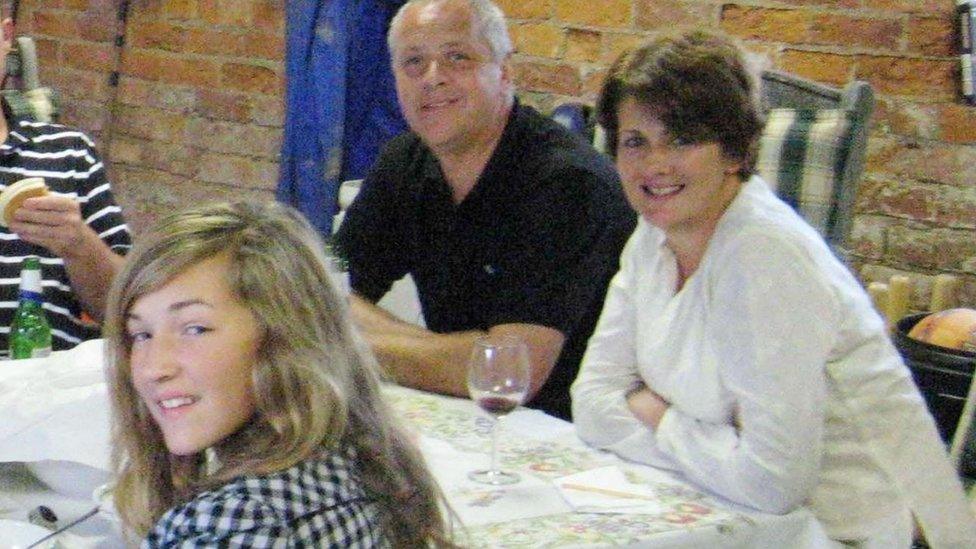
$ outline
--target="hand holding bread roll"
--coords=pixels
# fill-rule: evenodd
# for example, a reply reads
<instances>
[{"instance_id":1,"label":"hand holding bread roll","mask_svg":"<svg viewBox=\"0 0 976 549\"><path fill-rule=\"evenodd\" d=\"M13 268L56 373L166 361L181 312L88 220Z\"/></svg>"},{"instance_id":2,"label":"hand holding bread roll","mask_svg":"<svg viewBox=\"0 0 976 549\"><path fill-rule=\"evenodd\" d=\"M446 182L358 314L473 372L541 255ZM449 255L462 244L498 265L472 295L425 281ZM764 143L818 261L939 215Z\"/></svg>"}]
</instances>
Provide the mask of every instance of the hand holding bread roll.
<instances>
[{"instance_id":1,"label":"hand holding bread roll","mask_svg":"<svg viewBox=\"0 0 976 549\"><path fill-rule=\"evenodd\" d=\"M0 194L0 225L7 227L11 222L14 212L19 209L26 199L36 197L47 195L49 191L42 177L30 177L18 181L5 188Z\"/></svg>"}]
</instances>

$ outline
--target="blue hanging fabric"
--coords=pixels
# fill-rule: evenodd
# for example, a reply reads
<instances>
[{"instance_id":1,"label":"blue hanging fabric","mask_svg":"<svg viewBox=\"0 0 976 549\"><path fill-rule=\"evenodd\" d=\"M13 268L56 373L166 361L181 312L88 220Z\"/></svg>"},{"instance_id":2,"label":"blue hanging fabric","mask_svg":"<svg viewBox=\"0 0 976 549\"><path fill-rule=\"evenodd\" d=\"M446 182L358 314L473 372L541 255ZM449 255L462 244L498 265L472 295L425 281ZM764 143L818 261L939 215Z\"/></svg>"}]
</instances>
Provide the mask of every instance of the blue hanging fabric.
<instances>
[{"instance_id":1,"label":"blue hanging fabric","mask_svg":"<svg viewBox=\"0 0 976 549\"><path fill-rule=\"evenodd\" d=\"M370 0L362 3L360 12L355 21L355 31L350 36L347 70L344 145L342 180L355 179L365 177L375 160L383 144L391 138L407 130L407 126L400 112L391 67L386 37L390 21L406 0Z\"/></svg>"},{"instance_id":2,"label":"blue hanging fabric","mask_svg":"<svg viewBox=\"0 0 976 549\"><path fill-rule=\"evenodd\" d=\"M287 42L286 47L286 100L284 136L277 199L298 208L325 237L331 235L332 218L337 212L338 187L342 180L363 177L383 142L405 128L397 106L385 36L389 21L403 0L290 0L286 5Z\"/></svg>"}]
</instances>

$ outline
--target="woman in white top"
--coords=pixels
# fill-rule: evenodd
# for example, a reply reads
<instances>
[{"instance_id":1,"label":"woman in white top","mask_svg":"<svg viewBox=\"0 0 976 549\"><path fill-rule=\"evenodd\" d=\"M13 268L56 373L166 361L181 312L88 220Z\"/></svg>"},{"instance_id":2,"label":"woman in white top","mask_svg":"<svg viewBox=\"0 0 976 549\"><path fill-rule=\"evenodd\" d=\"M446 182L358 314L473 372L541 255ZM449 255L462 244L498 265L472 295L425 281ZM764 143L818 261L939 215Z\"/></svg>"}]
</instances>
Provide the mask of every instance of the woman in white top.
<instances>
[{"instance_id":1,"label":"woman in white top","mask_svg":"<svg viewBox=\"0 0 976 549\"><path fill-rule=\"evenodd\" d=\"M917 514L930 542L976 547L972 517L966 514L961 490L923 401L864 291L816 232L752 173L756 144L762 125L754 76L746 69L741 50L726 38L701 30L657 38L617 60L605 82L597 109L608 133L628 200L640 216L638 227L622 253L620 270L609 288L604 309L572 390L574 419L582 439L633 460L676 470L704 488L734 502L770 513L783 513L808 505L834 539L871 547L907 547L912 541L909 508Z\"/></svg>"}]
</instances>

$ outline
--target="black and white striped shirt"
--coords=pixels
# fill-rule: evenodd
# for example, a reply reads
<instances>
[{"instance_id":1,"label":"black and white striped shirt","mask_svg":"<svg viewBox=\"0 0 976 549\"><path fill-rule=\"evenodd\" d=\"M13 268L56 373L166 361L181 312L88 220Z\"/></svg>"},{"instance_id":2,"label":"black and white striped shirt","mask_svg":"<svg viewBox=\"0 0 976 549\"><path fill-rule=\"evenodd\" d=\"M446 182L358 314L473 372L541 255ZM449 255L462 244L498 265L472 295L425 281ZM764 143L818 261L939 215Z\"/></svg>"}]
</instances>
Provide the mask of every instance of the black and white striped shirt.
<instances>
[{"instance_id":1,"label":"black and white striped shirt","mask_svg":"<svg viewBox=\"0 0 976 549\"><path fill-rule=\"evenodd\" d=\"M119 208L114 201L102 162L95 150L93 142L83 133L64 126L10 118L8 109L4 108L10 133L0 148L0 190L22 178L36 176L43 177L51 191L75 198L80 202L82 217L115 253L125 254L130 246L130 235ZM18 293L21 264L26 255L37 255L41 257L42 282L47 316L52 328L52 345L55 350L70 348L83 340L98 337L98 329L82 320L82 308L72 289L62 259L45 248L25 242L6 228L0 226L0 350L7 350L9 328L18 303Z\"/></svg>"}]
</instances>

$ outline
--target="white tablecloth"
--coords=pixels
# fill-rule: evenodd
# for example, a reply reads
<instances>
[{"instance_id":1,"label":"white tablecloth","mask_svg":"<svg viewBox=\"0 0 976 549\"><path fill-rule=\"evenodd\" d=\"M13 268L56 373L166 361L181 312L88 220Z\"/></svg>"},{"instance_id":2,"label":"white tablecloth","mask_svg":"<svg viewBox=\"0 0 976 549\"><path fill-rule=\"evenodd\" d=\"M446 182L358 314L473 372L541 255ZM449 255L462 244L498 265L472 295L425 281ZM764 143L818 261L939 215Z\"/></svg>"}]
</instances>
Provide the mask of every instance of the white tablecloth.
<instances>
[{"instance_id":1,"label":"white tablecloth","mask_svg":"<svg viewBox=\"0 0 976 549\"><path fill-rule=\"evenodd\" d=\"M487 464L492 420L469 401L391 386L384 391L415 436L433 472L470 537L464 543L486 547L638 546L643 547L833 547L810 512L802 509L781 517L747 511L709 497L674 475L620 460L581 444L570 424L533 410L519 410L504 420L500 447L502 465L524 477L520 484L497 488L475 484L465 478L468 471ZM89 342L71 351L55 353L46 359L0 363L0 456L0 518L25 520L30 509L42 504L52 508L64 524L95 506L88 492L106 479L108 452L108 402L101 370L101 342ZM633 486L644 486L655 494L650 510L642 514L575 513L555 485L555 479L610 466L619 468ZM100 514L72 529L73 534L62 539L64 547L122 548L123 542L109 518ZM39 468L56 489L41 484L21 462L43 460L69 460Z\"/></svg>"}]
</instances>

